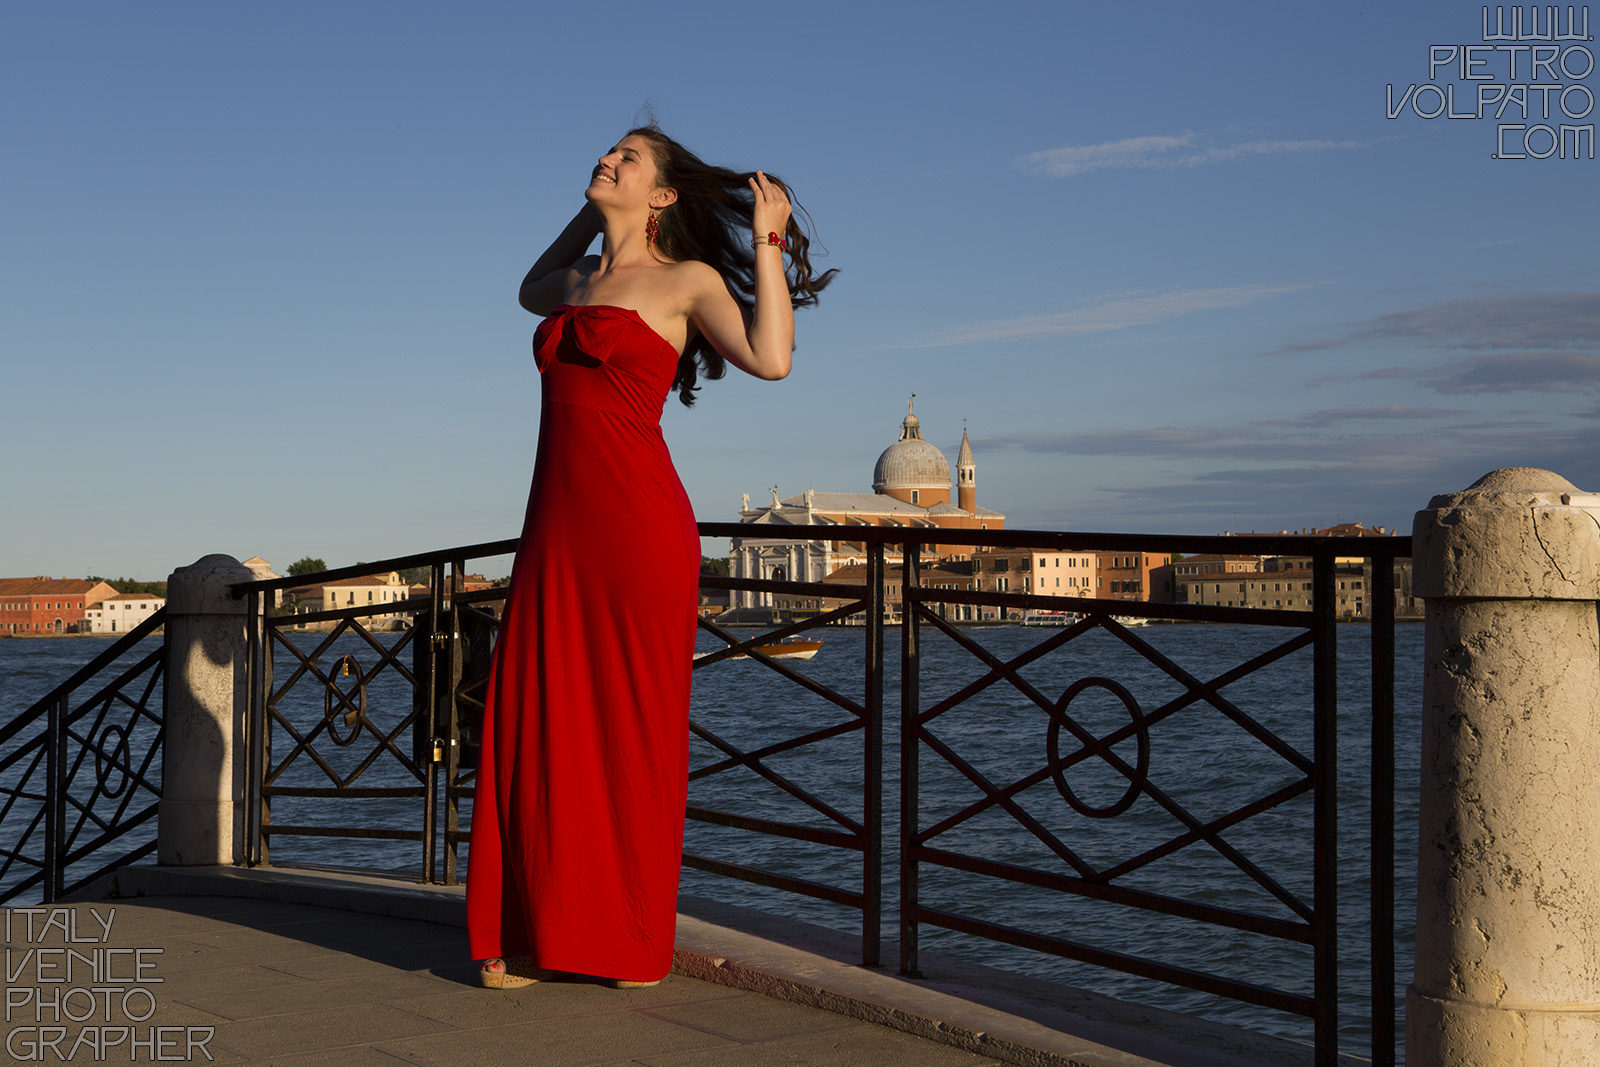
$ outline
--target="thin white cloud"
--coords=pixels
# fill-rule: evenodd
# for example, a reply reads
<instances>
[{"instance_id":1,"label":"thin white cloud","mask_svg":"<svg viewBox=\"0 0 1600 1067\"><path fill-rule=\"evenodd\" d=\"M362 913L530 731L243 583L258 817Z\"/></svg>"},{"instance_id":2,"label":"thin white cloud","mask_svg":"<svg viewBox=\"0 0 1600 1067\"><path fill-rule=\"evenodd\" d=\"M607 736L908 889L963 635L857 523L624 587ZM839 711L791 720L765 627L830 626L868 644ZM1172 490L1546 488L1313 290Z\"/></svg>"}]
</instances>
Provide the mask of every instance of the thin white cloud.
<instances>
[{"instance_id":1,"label":"thin white cloud","mask_svg":"<svg viewBox=\"0 0 1600 1067\"><path fill-rule=\"evenodd\" d=\"M1102 169L1136 169L1189 167L1248 157L1363 148L1372 142L1315 139L1293 140L1261 140L1229 144L1218 143L1192 130L1176 136L1151 135L1087 145L1071 145L1029 153L1018 159L1019 168L1028 173L1048 177L1068 177Z\"/></svg>"},{"instance_id":2,"label":"thin white cloud","mask_svg":"<svg viewBox=\"0 0 1600 1067\"><path fill-rule=\"evenodd\" d=\"M1052 177L1064 177L1099 169L1174 166L1180 150L1186 149L1194 140L1196 134L1188 132L1179 136L1146 136L1082 146L1067 146L1031 153L1021 158L1019 165L1029 173Z\"/></svg>"},{"instance_id":3,"label":"thin white cloud","mask_svg":"<svg viewBox=\"0 0 1600 1067\"><path fill-rule=\"evenodd\" d=\"M1312 283L1286 285L1247 285L1129 295L1105 300L1089 306L1059 313L990 321L951 328L927 340L910 344L905 347L939 347L976 343L1118 331L1159 322L1200 311L1237 307L1280 295L1314 288Z\"/></svg>"}]
</instances>

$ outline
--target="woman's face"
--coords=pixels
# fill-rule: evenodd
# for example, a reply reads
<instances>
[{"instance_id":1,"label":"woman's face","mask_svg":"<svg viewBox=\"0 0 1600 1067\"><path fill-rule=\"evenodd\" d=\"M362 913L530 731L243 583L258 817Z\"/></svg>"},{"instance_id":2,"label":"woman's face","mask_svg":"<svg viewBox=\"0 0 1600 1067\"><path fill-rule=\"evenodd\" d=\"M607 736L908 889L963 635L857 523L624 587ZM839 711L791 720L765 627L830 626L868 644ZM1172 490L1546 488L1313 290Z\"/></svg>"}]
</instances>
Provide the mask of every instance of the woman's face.
<instances>
[{"instance_id":1,"label":"woman's face","mask_svg":"<svg viewBox=\"0 0 1600 1067\"><path fill-rule=\"evenodd\" d=\"M587 199L627 203L648 203L659 187L659 177L653 149L649 141L639 135L629 135L598 159L585 195Z\"/></svg>"}]
</instances>

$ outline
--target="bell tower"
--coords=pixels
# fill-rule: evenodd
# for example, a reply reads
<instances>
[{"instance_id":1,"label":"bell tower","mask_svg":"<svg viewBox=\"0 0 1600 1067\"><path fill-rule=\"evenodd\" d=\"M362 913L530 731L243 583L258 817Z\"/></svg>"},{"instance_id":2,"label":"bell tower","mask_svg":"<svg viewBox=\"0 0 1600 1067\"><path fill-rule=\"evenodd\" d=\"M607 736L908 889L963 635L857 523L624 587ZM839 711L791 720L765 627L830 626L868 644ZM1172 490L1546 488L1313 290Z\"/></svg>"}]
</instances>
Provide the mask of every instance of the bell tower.
<instances>
[{"instance_id":1,"label":"bell tower","mask_svg":"<svg viewBox=\"0 0 1600 1067\"><path fill-rule=\"evenodd\" d=\"M958 507L969 512L975 511L975 466L972 452L965 427L964 426L957 462L957 485Z\"/></svg>"}]
</instances>

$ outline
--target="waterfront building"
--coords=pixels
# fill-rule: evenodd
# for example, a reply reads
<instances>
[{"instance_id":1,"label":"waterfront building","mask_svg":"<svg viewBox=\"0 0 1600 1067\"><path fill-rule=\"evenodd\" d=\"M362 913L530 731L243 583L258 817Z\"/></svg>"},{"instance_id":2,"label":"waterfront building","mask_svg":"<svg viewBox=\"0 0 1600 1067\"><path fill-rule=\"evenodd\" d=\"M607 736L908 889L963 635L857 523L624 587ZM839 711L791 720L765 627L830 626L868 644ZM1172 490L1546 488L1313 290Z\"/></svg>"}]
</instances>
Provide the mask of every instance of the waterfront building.
<instances>
[{"instance_id":1,"label":"waterfront building","mask_svg":"<svg viewBox=\"0 0 1600 1067\"><path fill-rule=\"evenodd\" d=\"M1173 601L1176 589L1174 564L1171 553L1121 551L1094 551L1096 574L1094 596L1105 599L1169 603Z\"/></svg>"},{"instance_id":2,"label":"waterfront building","mask_svg":"<svg viewBox=\"0 0 1600 1067\"><path fill-rule=\"evenodd\" d=\"M1258 572L1263 569L1261 557L1248 555L1196 554L1183 557L1174 562L1174 577L1177 582L1202 575Z\"/></svg>"},{"instance_id":3,"label":"waterfront building","mask_svg":"<svg viewBox=\"0 0 1600 1067\"><path fill-rule=\"evenodd\" d=\"M1239 555L1198 555L1186 557L1173 564L1179 602L1214 606L1310 610L1312 598L1312 556L1308 553L1260 557ZM1372 582L1372 565L1362 557L1336 557L1335 566L1336 613L1343 618L1365 617L1369 613ZM1395 561L1394 584L1397 617L1420 617L1423 603L1412 594L1412 559L1403 556ZM1392 537L1396 534L1385 527L1368 528L1359 523L1343 523L1294 531L1295 536ZM1289 536L1291 531L1281 530L1274 533L1246 535L1231 533L1224 536Z\"/></svg>"},{"instance_id":4,"label":"waterfront building","mask_svg":"<svg viewBox=\"0 0 1600 1067\"><path fill-rule=\"evenodd\" d=\"M97 634L113 634L126 633L136 627L165 606L165 599L155 595L139 593L113 595L105 598L96 606L85 610L79 632Z\"/></svg>"},{"instance_id":5,"label":"waterfront building","mask_svg":"<svg viewBox=\"0 0 1600 1067\"><path fill-rule=\"evenodd\" d=\"M386 572L293 588L287 591L285 598L286 612L296 615L385 604L397 604L410 598L414 588L396 572ZM409 612L398 611L362 616L362 625L373 630L396 629L410 625ZM298 629L332 629L334 622L298 624ZM429 595L428 587L422 586L422 595Z\"/></svg>"},{"instance_id":6,"label":"waterfront building","mask_svg":"<svg viewBox=\"0 0 1600 1067\"><path fill-rule=\"evenodd\" d=\"M1309 568L1295 567L1271 572L1212 574L1189 577L1180 580L1185 603L1204 606L1262 608L1306 611L1312 609L1312 572ZM1369 577L1359 565L1354 567L1341 566L1336 569L1336 614L1343 619L1365 615L1368 607Z\"/></svg>"},{"instance_id":7,"label":"waterfront building","mask_svg":"<svg viewBox=\"0 0 1600 1067\"><path fill-rule=\"evenodd\" d=\"M1095 553L1088 551L1053 552L1035 549L979 548L972 553L971 560L975 581L974 588L990 593L1017 593L1068 598L1094 597L1096 576ZM985 605L978 617L983 620L1001 619L1001 609ZM1023 613L1015 608L1005 614L1012 618L1021 618Z\"/></svg>"},{"instance_id":8,"label":"waterfront building","mask_svg":"<svg viewBox=\"0 0 1600 1067\"><path fill-rule=\"evenodd\" d=\"M976 505L976 464L967 434L964 429L956 462L955 503L951 503L952 491L951 466L944 453L925 439L911 405L897 440L881 453L874 468L872 493L810 490L782 499L772 489L772 504L751 509L747 493L741 501L740 522L763 526L838 527L839 538L827 541L733 538L729 556L731 577L811 582L821 582L841 568L865 565L865 543L851 539L849 527L876 526L939 529L1004 529L1005 514ZM974 550L972 545L938 545L930 548L929 563L969 560ZM733 609L776 609L773 594L733 591ZM890 552L885 562L898 567L899 554Z\"/></svg>"},{"instance_id":9,"label":"waterfront building","mask_svg":"<svg viewBox=\"0 0 1600 1067\"><path fill-rule=\"evenodd\" d=\"M117 593L107 582L88 579L59 579L37 576L21 578L0 578L0 635L21 635L62 634L79 632L86 610Z\"/></svg>"},{"instance_id":10,"label":"waterfront building","mask_svg":"<svg viewBox=\"0 0 1600 1067\"><path fill-rule=\"evenodd\" d=\"M409 584L396 572L383 573L328 582L322 585L322 610L369 606L399 602L408 599ZM388 622L400 620L402 615L391 613L368 616L368 627L372 628L381 621Z\"/></svg>"}]
</instances>

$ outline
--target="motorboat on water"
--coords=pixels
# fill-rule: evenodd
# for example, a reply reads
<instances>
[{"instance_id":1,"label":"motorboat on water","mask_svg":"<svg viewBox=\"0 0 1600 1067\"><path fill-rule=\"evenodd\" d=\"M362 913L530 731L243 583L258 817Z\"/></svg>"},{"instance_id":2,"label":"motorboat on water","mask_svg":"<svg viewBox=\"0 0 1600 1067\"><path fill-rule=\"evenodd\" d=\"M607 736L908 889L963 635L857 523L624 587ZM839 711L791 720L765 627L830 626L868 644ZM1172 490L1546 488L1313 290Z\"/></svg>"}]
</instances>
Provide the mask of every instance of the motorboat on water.
<instances>
[{"instance_id":1,"label":"motorboat on water","mask_svg":"<svg viewBox=\"0 0 1600 1067\"><path fill-rule=\"evenodd\" d=\"M1079 617L1075 612L1036 610L1023 613L1021 624L1025 626L1065 626L1070 625L1078 621Z\"/></svg>"},{"instance_id":2,"label":"motorboat on water","mask_svg":"<svg viewBox=\"0 0 1600 1067\"><path fill-rule=\"evenodd\" d=\"M762 643L752 646L754 651L773 659L791 659L808 660L813 658L821 648L822 640L789 639ZM725 658L732 659L745 659L750 657L744 651ZM706 653L695 657L697 661L716 653Z\"/></svg>"}]
</instances>

